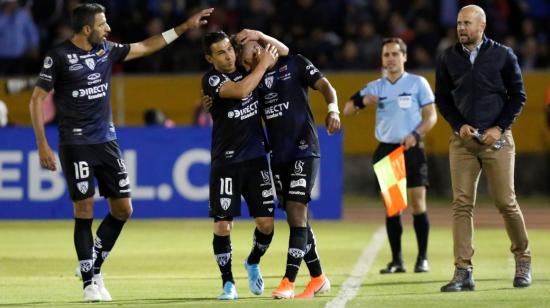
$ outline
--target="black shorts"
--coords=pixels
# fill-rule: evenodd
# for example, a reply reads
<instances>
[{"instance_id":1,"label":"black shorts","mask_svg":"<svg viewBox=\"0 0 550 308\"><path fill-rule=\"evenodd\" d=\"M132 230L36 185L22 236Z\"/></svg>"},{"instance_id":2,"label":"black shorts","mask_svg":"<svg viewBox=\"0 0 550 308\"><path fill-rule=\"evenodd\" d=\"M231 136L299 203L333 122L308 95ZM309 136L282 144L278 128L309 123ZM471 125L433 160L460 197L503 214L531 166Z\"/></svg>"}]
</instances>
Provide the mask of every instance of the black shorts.
<instances>
[{"instance_id":1,"label":"black shorts","mask_svg":"<svg viewBox=\"0 0 550 308\"><path fill-rule=\"evenodd\" d=\"M85 199L91 197L95 194L95 186L93 178L97 179L100 195L106 198L112 197L119 198L130 197L131 188L129 179L119 146L116 140L105 143L85 145L63 145L59 147L59 153L61 164L66 180L71 200L76 201Z\"/></svg>"},{"instance_id":2,"label":"black shorts","mask_svg":"<svg viewBox=\"0 0 550 308\"><path fill-rule=\"evenodd\" d=\"M306 204L311 201L311 192L316 179L319 168L320 159L316 157L308 157L285 163L277 164L272 166L275 185L279 202L279 207L285 208L284 207L286 201L292 201Z\"/></svg>"},{"instance_id":3,"label":"black shorts","mask_svg":"<svg viewBox=\"0 0 550 308\"><path fill-rule=\"evenodd\" d=\"M407 183L407 188L411 188L423 186L429 186L428 175L428 169L426 157L421 143L417 143L416 146L404 152ZM376 149L373 156L373 165L400 146L400 144L396 144L380 143Z\"/></svg>"},{"instance_id":4,"label":"black shorts","mask_svg":"<svg viewBox=\"0 0 550 308\"><path fill-rule=\"evenodd\" d=\"M221 221L225 218L241 216L241 195L245 199L251 217L274 217L274 192L267 157L260 157L260 158L211 169L210 176L209 216Z\"/></svg>"}]
</instances>

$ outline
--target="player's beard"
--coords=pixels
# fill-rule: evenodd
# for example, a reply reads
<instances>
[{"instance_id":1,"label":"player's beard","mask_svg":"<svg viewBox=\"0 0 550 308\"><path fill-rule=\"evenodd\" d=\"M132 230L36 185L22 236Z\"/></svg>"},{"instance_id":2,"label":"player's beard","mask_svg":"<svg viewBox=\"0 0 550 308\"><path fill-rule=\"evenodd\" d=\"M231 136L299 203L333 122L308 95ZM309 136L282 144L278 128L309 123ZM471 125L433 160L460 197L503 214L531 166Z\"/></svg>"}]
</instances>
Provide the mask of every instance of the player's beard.
<instances>
[{"instance_id":1,"label":"player's beard","mask_svg":"<svg viewBox=\"0 0 550 308\"><path fill-rule=\"evenodd\" d=\"M96 45L102 42L103 38L103 36L97 30L93 30L89 37L88 38L88 42L92 45Z\"/></svg>"}]
</instances>

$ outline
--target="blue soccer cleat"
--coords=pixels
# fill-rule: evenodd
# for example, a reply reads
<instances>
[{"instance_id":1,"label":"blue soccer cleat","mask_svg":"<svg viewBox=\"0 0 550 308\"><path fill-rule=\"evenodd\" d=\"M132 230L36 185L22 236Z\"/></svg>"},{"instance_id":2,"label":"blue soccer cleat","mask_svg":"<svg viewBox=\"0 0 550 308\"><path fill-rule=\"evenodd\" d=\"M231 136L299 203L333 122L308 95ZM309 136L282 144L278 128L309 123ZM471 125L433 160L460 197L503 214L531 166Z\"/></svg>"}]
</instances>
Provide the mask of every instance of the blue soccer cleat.
<instances>
[{"instance_id":1,"label":"blue soccer cleat","mask_svg":"<svg viewBox=\"0 0 550 308\"><path fill-rule=\"evenodd\" d=\"M248 276L249 288L252 293L256 295L260 295L263 293L264 289L264 284L260 270L259 265L260 264L248 264L246 259L244 262L244 266L248 274Z\"/></svg>"},{"instance_id":2,"label":"blue soccer cleat","mask_svg":"<svg viewBox=\"0 0 550 308\"><path fill-rule=\"evenodd\" d=\"M218 298L220 300L236 300L238 297L237 293L236 288L233 282L229 281L228 281L224 284L223 291Z\"/></svg>"}]
</instances>

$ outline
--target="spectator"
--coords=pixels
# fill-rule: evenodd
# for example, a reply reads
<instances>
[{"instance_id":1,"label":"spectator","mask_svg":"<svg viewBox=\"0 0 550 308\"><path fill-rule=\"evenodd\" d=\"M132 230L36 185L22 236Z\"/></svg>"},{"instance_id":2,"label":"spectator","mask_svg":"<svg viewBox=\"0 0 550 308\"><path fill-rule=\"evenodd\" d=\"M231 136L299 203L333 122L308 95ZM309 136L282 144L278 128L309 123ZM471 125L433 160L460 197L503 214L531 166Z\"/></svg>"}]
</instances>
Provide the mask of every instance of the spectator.
<instances>
[{"instance_id":1,"label":"spectator","mask_svg":"<svg viewBox=\"0 0 550 308\"><path fill-rule=\"evenodd\" d=\"M27 10L19 6L17 0L0 0L0 75L10 75L21 74L25 72L26 58L34 60L38 59L39 36L37 28L32 18Z\"/></svg>"}]
</instances>

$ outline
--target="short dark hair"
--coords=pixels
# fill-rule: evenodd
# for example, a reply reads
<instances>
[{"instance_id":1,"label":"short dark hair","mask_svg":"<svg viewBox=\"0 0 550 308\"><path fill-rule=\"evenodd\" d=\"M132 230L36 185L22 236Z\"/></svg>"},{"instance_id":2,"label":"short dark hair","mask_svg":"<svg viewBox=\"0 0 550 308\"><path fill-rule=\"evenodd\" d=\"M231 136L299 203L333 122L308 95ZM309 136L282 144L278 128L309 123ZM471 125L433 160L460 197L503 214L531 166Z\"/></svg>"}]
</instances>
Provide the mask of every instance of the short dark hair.
<instances>
[{"instance_id":1,"label":"short dark hair","mask_svg":"<svg viewBox=\"0 0 550 308\"><path fill-rule=\"evenodd\" d=\"M225 39L229 39L228 35L223 31L215 31L217 32L212 32L208 33L204 36L202 41L203 43L203 50L205 54L210 55L211 55L211 48L210 48L212 44L216 43Z\"/></svg>"},{"instance_id":2,"label":"short dark hair","mask_svg":"<svg viewBox=\"0 0 550 308\"><path fill-rule=\"evenodd\" d=\"M100 13L105 13L105 7L100 4L96 3L88 3L77 6L72 12L71 23L72 28L75 33L79 33L85 25L93 26L95 21L95 16Z\"/></svg>"},{"instance_id":3,"label":"short dark hair","mask_svg":"<svg viewBox=\"0 0 550 308\"><path fill-rule=\"evenodd\" d=\"M407 46L401 38L397 37L390 37L388 38L384 38L381 45L381 50L386 44L395 43L399 45L400 50L403 54L407 54Z\"/></svg>"}]
</instances>

